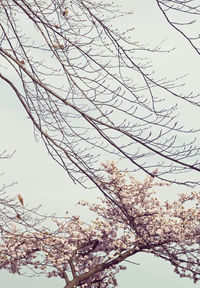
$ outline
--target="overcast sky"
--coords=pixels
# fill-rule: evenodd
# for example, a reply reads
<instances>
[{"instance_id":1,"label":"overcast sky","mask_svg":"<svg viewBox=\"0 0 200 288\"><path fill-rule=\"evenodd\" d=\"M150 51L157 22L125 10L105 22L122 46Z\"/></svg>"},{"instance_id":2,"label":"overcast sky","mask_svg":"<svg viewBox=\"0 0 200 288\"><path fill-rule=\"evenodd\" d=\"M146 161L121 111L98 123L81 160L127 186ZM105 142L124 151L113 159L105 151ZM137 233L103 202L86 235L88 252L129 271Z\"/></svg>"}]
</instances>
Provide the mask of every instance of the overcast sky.
<instances>
[{"instance_id":1,"label":"overcast sky","mask_svg":"<svg viewBox=\"0 0 200 288\"><path fill-rule=\"evenodd\" d=\"M23 196L25 203L29 203L31 207L42 203L42 211L47 212L58 212L61 216L67 209L76 214L78 214L79 208L73 205L80 199L94 199L98 195L98 191L85 191L80 186L74 185L68 177L65 171L56 164L49 156L45 148L41 142L36 142L33 133L33 127L31 122L27 117L16 97L13 93L4 83L0 82L0 128L1 136L0 151L6 150L10 152L16 151L12 159L1 161L1 172L5 173L2 177L4 182L9 183L14 181L19 183L9 190L14 195L19 193ZM184 39L169 27L158 9L155 5L155 0L125 0L117 2L122 2L123 7L133 10L134 14L128 17L126 21L119 20L120 29L130 26L136 27L133 33L134 40L140 40L147 43L156 44L165 39L163 47L171 48L176 47L176 50L170 54L163 54L155 55L153 59L156 73L162 75L166 75L171 78L188 73L189 75L186 81L187 85L184 89L193 90L197 92L199 89L199 72L200 63L199 58ZM121 273L118 278L120 288L129 288L133 287L142 288L146 287L161 288L190 288L197 287L189 280L185 279L181 279L173 272L173 268L169 264L152 257L153 256L136 255L132 260L141 264L138 265L129 264L127 271ZM24 288L42 287L55 288L59 288L64 286L64 281L60 279L48 279L44 277L26 278L10 274L6 271L0 271L1 283L3 288L17 287ZM197 120L196 108L183 105L180 119L191 126L199 124ZM87 219L87 214L83 216Z\"/></svg>"}]
</instances>

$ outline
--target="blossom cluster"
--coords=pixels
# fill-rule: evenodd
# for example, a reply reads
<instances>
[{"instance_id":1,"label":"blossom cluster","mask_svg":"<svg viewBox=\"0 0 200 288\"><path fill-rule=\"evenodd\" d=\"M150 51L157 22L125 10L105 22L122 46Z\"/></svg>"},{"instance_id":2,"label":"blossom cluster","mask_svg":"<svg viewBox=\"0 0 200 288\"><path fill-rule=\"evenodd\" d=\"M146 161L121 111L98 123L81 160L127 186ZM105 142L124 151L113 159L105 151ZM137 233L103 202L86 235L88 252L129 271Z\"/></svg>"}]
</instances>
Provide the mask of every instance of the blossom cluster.
<instances>
[{"instance_id":1,"label":"blossom cluster","mask_svg":"<svg viewBox=\"0 0 200 288\"><path fill-rule=\"evenodd\" d=\"M8 270L13 273L20 273L24 267L46 274L48 278L58 276L64 279L67 287L117 287L116 273L126 268L119 263L139 252L151 253L156 256L169 261L174 267L176 272L182 277L189 277L196 281L200 279L200 249L199 245L200 241L200 194L196 192L183 193L173 202L166 201L161 203L156 196L156 187L170 184L155 182L154 178L148 176L143 182L137 181L134 177L120 171L114 162L108 162L103 164L107 174L106 179L100 179L99 184L109 197L100 198L100 203L90 203L86 201L80 201L79 204L86 207L95 213L95 218L88 223L83 222L79 216L67 216L62 220L52 219L57 227L53 232L42 229L31 233L19 233L14 226L13 233L9 232L2 234L0 245L0 268Z\"/></svg>"}]
</instances>

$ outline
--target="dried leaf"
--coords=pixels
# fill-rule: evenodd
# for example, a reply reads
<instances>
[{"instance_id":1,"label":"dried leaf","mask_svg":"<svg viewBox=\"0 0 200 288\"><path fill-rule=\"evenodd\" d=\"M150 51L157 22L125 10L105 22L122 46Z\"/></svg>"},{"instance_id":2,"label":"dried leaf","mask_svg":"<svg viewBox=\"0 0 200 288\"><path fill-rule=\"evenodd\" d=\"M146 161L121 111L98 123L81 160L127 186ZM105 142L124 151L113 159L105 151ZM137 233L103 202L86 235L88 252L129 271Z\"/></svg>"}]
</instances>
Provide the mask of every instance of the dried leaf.
<instances>
[{"instance_id":1,"label":"dried leaf","mask_svg":"<svg viewBox=\"0 0 200 288\"><path fill-rule=\"evenodd\" d=\"M24 206L24 202L22 197L19 193L18 195L18 199L22 206Z\"/></svg>"}]
</instances>

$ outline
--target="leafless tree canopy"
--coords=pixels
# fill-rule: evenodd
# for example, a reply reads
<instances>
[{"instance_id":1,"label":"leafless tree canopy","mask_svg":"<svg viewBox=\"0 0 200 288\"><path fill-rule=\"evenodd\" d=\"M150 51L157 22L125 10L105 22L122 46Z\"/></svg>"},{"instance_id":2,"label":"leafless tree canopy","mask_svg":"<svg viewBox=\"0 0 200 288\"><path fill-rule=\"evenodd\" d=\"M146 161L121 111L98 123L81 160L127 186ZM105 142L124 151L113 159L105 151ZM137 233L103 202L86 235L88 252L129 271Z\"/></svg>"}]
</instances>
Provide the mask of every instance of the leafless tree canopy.
<instances>
[{"instance_id":1,"label":"leafless tree canopy","mask_svg":"<svg viewBox=\"0 0 200 288\"><path fill-rule=\"evenodd\" d=\"M122 9L106 2L87 0L40 0L29 1L21 0L1 0L0 25L0 52L1 70L0 77L13 89L33 123L36 137L41 137L45 144L50 155L65 169L72 179L86 185L85 180L89 178L95 185L100 174L100 161L107 159L126 159L125 166L130 167L134 170L142 170L152 176L154 168L159 168L156 177L178 183L193 184L199 183L200 163L198 159L200 153L198 145L195 141L195 137L199 131L185 130L176 118L176 105L172 106L165 99L173 99L174 104L178 101L186 101L190 104L199 106L199 99L197 94L181 95L178 91L178 86L175 82L164 79L155 79L151 65L147 60L142 58L142 52L148 53L161 51L160 47L148 48L131 39L132 28L123 33L116 29L118 19L126 16ZM179 26L170 19L169 12L178 10L183 13L199 15L199 6L190 8L194 1L167 1L163 0L157 2L165 17L176 30ZM198 40L183 33L198 54L199 50L196 44ZM191 179L180 177L181 172L193 171Z\"/></svg>"},{"instance_id":2,"label":"leafless tree canopy","mask_svg":"<svg viewBox=\"0 0 200 288\"><path fill-rule=\"evenodd\" d=\"M186 39L197 53L200 55L200 35L193 35L191 27L195 24L198 28L200 24L200 5L198 0L156 0L158 6L162 12L164 16L170 25ZM188 30L189 27L189 32Z\"/></svg>"}]
</instances>

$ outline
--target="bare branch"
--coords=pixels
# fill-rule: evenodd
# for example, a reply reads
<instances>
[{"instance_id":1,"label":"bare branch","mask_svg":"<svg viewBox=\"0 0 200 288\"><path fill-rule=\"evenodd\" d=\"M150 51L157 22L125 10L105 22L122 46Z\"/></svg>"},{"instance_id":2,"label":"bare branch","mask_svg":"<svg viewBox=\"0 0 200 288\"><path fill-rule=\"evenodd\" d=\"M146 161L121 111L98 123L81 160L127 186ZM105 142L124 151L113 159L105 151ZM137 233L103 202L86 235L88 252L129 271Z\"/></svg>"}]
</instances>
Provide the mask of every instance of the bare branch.
<instances>
[{"instance_id":1,"label":"bare branch","mask_svg":"<svg viewBox=\"0 0 200 288\"><path fill-rule=\"evenodd\" d=\"M199 95L182 95L178 90L180 84L166 79L155 79L151 64L141 58L135 57L136 53L145 51L149 53L160 52L160 48L150 49L133 41L129 37L132 29L123 33L114 28L114 21L127 15L119 8L107 3L75 0L66 4L62 1L25 1L5 0L0 3L2 8L0 28L1 34L0 56L9 73L5 71L1 72L0 76L16 94L34 125L36 137L40 135L49 153L54 160L65 169L74 182L81 183L85 188L91 185L86 181L90 179L94 185L98 186L98 179L103 176L100 166L100 162L111 157L116 160L126 159L125 167L130 166L132 171L142 171L150 175L161 179L192 186L199 184L199 177L200 165L199 159L200 151L198 138L199 130L185 129L177 117L178 112L176 104L185 101L192 105L199 107ZM192 176L187 180L183 175L193 170ZM154 176L151 172L158 167L158 173ZM168 104L168 99L172 99L175 105ZM11 71L14 76L11 80L9 75Z\"/></svg>"}]
</instances>

